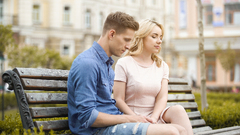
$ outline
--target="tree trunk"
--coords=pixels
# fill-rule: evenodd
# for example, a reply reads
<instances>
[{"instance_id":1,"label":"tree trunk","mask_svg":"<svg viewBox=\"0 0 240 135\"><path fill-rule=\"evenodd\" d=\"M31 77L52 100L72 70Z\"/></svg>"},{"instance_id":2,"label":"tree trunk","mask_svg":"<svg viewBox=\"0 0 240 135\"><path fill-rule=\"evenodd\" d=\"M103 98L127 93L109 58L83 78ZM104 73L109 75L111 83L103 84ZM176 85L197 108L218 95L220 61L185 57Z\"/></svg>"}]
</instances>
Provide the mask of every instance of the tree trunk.
<instances>
[{"instance_id":1,"label":"tree trunk","mask_svg":"<svg viewBox=\"0 0 240 135\"><path fill-rule=\"evenodd\" d=\"M201 88L200 86L201 92L201 108L202 110L207 109L208 105L207 105L206 88L206 75L205 62L204 45L203 29L202 16L202 9L203 9L202 5L201 0L197 0L198 8L198 21L199 37L199 53L200 61L201 77Z\"/></svg>"},{"instance_id":2,"label":"tree trunk","mask_svg":"<svg viewBox=\"0 0 240 135\"><path fill-rule=\"evenodd\" d=\"M227 93L227 71L225 69L225 85L224 92Z\"/></svg>"}]
</instances>

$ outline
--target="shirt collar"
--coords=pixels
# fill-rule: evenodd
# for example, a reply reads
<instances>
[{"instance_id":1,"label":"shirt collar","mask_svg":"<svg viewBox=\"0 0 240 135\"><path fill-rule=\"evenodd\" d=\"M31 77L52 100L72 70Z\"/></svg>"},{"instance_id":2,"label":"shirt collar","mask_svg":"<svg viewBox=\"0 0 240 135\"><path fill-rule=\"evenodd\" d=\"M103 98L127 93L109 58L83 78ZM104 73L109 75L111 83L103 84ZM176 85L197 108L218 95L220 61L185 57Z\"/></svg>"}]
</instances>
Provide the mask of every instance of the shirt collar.
<instances>
[{"instance_id":1,"label":"shirt collar","mask_svg":"<svg viewBox=\"0 0 240 135\"><path fill-rule=\"evenodd\" d=\"M104 63L106 63L111 65L115 62L114 61L111 57L108 57L108 56L104 50L98 43L94 41L93 46L93 47L96 51Z\"/></svg>"}]
</instances>

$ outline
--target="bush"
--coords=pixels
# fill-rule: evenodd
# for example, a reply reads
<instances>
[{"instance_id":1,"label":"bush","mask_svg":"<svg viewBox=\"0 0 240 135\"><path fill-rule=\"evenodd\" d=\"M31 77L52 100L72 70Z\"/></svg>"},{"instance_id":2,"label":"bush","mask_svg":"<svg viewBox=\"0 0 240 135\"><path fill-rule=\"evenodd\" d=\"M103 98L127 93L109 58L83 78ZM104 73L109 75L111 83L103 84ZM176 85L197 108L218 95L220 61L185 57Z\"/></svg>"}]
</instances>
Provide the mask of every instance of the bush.
<instances>
[{"instance_id":1,"label":"bush","mask_svg":"<svg viewBox=\"0 0 240 135\"><path fill-rule=\"evenodd\" d=\"M14 133L14 132L23 133L23 127L21 121L20 116L18 113L14 118L12 115L6 116L5 117L4 121L1 121L0 124L0 133L3 134L3 133L8 134ZM18 130L15 130L16 129Z\"/></svg>"},{"instance_id":2,"label":"bush","mask_svg":"<svg viewBox=\"0 0 240 135\"><path fill-rule=\"evenodd\" d=\"M229 127L233 126L240 125L240 94L226 93L214 93L210 92L212 93L207 93L207 101L209 105L208 109L207 109L203 111L201 109L201 98L199 93L194 93L196 99L195 99L198 105L198 110L200 110L202 117L206 122L206 124L214 129L224 128L225 127Z\"/></svg>"},{"instance_id":3,"label":"bush","mask_svg":"<svg viewBox=\"0 0 240 135\"><path fill-rule=\"evenodd\" d=\"M22 123L21 120L20 115L21 114L17 113L14 118L12 115L6 116L5 117L4 121L0 121L0 135L9 135L9 134L13 135L17 135L21 134L26 135L30 135L32 134L30 130L27 130L23 129ZM35 128L34 129L34 135L43 135L48 134L52 135L57 134L70 134L71 132L70 130L52 131L52 130L48 133L43 131L41 126L40 131L36 131L38 130ZM33 121L39 120L37 121L52 120L60 120L67 119L67 117L65 118L50 118L34 119Z\"/></svg>"},{"instance_id":4,"label":"bush","mask_svg":"<svg viewBox=\"0 0 240 135\"><path fill-rule=\"evenodd\" d=\"M5 110L8 109L17 107L17 103L16 98L14 92L8 92L6 93L5 91L4 96L4 108ZM2 110L2 105L3 104L0 104L0 110ZM1 102L2 103L2 98L2 94L0 94L1 100Z\"/></svg>"}]
</instances>

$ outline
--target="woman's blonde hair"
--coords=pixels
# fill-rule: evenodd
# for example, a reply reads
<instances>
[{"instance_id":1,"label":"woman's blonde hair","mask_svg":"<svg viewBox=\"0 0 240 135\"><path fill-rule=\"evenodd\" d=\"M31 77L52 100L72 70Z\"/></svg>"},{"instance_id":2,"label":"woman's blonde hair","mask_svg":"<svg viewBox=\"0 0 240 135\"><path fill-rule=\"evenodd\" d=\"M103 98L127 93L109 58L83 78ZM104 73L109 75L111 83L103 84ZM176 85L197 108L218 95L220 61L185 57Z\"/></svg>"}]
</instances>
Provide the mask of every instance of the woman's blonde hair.
<instances>
[{"instance_id":1,"label":"woman's blonde hair","mask_svg":"<svg viewBox=\"0 0 240 135\"><path fill-rule=\"evenodd\" d=\"M140 26L138 31L136 31L130 48L125 56L135 56L141 54L143 50L143 37L144 39L147 35L148 36L155 26L158 26L162 31L162 36L164 35L164 31L163 26L155 21L147 19L140 22ZM162 60L158 55L159 52L161 51L161 46L158 52L158 53L153 53L151 57L153 61L155 61L157 66L160 67L162 62Z\"/></svg>"}]
</instances>

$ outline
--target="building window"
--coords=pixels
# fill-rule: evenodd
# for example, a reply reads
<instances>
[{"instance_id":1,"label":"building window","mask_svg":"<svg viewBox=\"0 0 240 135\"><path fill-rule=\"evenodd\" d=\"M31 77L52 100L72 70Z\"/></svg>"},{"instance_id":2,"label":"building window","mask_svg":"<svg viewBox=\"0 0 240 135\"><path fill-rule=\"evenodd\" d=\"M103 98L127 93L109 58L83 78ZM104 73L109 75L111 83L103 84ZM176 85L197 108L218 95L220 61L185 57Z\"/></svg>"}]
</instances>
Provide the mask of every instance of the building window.
<instances>
[{"instance_id":1,"label":"building window","mask_svg":"<svg viewBox=\"0 0 240 135\"><path fill-rule=\"evenodd\" d=\"M235 68L234 66L230 71L230 81L233 82L234 80Z\"/></svg>"},{"instance_id":2,"label":"building window","mask_svg":"<svg viewBox=\"0 0 240 135\"><path fill-rule=\"evenodd\" d=\"M90 28L91 26L91 14L90 10L87 10L85 14L85 26L86 28Z\"/></svg>"},{"instance_id":3,"label":"building window","mask_svg":"<svg viewBox=\"0 0 240 135\"><path fill-rule=\"evenodd\" d=\"M33 5L33 17L32 15L33 19L33 23L39 23L40 21L40 6L38 5Z\"/></svg>"},{"instance_id":4,"label":"building window","mask_svg":"<svg viewBox=\"0 0 240 135\"><path fill-rule=\"evenodd\" d=\"M209 25L211 25L213 21L213 13L212 9L213 11L213 6L211 5L208 5L204 6L204 15L203 20L204 18L204 24Z\"/></svg>"},{"instance_id":5,"label":"building window","mask_svg":"<svg viewBox=\"0 0 240 135\"><path fill-rule=\"evenodd\" d=\"M225 7L225 23L228 25L240 25L240 18L239 20L240 16L240 3L236 3L232 4L226 4Z\"/></svg>"},{"instance_id":6,"label":"building window","mask_svg":"<svg viewBox=\"0 0 240 135\"><path fill-rule=\"evenodd\" d=\"M70 7L69 6L65 6L64 8L63 17L63 24L65 25L69 25L70 23Z\"/></svg>"},{"instance_id":7,"label":"building window","mask_svg":"<svg viewBox=\"0 0 240 135\"><path fill-rule=\"evenodd\" d=\"M2 23L3 19L3 0L0 0L0 25Z\"/></svg>"},{"instance_id":8,"label":"building window","mask_svg":"<svg viewBox=\"0 0 240 135\"><path fill-rule=\"evenodd\" d=\"M69 45L63 45L63 50L62 54L65 55L69 55L70 53L70 49Z\"/></svg>"},{"instance_id":9,"label":"building window","mask_svg":"<svg viewBox=\"0 0 240 135\"><path fill-rule=\"evenodd\" d=\"M214 57L206 57L206 72L207 76L206 74L207 81L216 81L216 58Z\"/></svg>"},{"instance_id":10,"label":"building window","mask_svg":"<svg viewBox=\"0 0 240 135\"><path fill-rule=\"evenodd\" d=\"M180 0L179 9L179 25L180 29L186 29L187 27L187 1L185 0Z\"/></svg>"}]
</instances>

